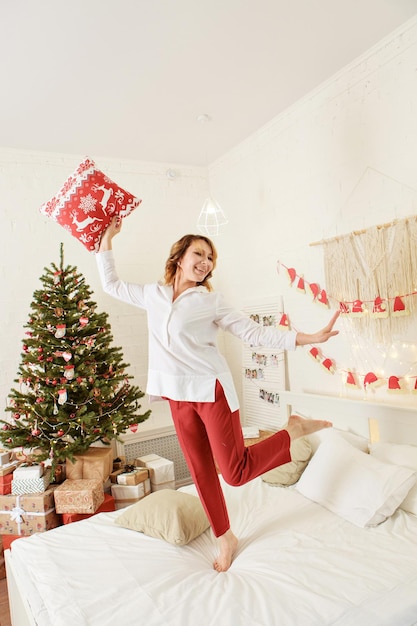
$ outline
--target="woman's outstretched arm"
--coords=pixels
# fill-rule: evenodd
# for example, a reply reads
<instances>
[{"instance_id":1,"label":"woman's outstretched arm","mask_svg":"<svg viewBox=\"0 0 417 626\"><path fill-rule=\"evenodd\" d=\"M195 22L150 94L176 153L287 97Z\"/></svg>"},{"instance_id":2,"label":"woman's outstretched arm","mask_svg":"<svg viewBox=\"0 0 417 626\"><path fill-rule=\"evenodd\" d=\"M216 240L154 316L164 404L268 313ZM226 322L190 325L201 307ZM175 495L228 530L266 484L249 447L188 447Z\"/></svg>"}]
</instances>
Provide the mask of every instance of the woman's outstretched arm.
<instances>
[{"instance_id":1,"label":"woman's outstretched arm","mask_svg":"<svg viewBox=\"0 0 417 626\"><path fill-rule=\"evenodd\" d=\"M100 241L99 252L108 251L112 249L112 240L114 236L118 234L121 230L122 225L122 221L120 217L114 216L109 224L109 225L102 235Z\"/></svg>"},{"instance_id":2,"label":"woman's outstretched arm","mask_svg":"<svg viewBox=\"0 0 417 626\"><path fill-rule=\"evenodd\" d=\"M341 312L337 311L332 317L329 323L322 329L314 333L309 334L301 332L298 332L296 336L296 346L302 346L310 344L323 343L327 341L330 338L338 334L340 332L337 330L333 330L333 327L339 316Z\"/></svg>"}]
</instances>

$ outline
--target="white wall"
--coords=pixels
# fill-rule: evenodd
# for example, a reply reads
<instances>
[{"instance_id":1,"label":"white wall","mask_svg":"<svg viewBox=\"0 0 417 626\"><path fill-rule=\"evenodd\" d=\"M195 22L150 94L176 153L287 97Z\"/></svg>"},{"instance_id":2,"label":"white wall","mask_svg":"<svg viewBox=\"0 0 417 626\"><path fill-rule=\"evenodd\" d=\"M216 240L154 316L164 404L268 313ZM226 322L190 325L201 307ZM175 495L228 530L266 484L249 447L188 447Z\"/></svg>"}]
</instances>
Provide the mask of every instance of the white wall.
<instances>
[{"instance_id":1,"label":"white wall","mask_svg":"<svg viewBox=\"0 0 417 626\"><path fill-rule=\"evenodd\" d=\"M229 216L229 224L216 242L220 257L214 283L239 307L282 296L293 325L308 332L316 330L326 323L331 314L288 286L286 276L277 273L277 260L296 268L310 282L324 283L322 248L308 245L312 242L417 213L417 20L412 22L285 112L216 162L209 168L210 190ZM1 326L0 333L0 397L4 403L17 371L25 323L29 314L31 298L45 265L59 261L59 243L64 241L66 262L76 265L92 288L99 308L109 312L116 345L121 345L137 384L144 389L146 382L146 329L144 315L101 294L93 257L56 224L41 216L36 209L56 191L80 159L63 155L32 154L0 149L0 211L2 216L0 287ZM207 192L206 170L199 168L175 167L179 175L172 181L166 177L167 164L114 161L91 156L108 175L143 200L142 206L126 220L124 231L114 244L120 274L126 279L150 281L160 278L171 243L186 232L195 231L196 218ZM339 375L329 375L309 357L304 348L289 355L289 381L291 389L333 394L347 394ZM325 351L342 368L350 367L349 328L340 320L341 335L326 346ZM241 387L241 346L237 340L225 338L225 346L239 391ZM144 430L171 424L165 404L154 404L152 418L140 427ZM407 395L394 401L412 403L416 396ZM363 391L352 391L353 397L363 397Z\"/></svg>"},{"instance_id":2,"label":"white wall","mask_svg":"<svg viewBox=\"0 0 417 626\"><path fill-rule=\"evenodd\" d=\"M283 296L285 309L294 327L307 332L323 327L331 314L290 285L284 273L277 274L277 261L294 268L309 281L325 286L322 246L311 247L310 243L417 214L417 20L412 20L405 26L263 128L210 167L210 189L229 216L230 224L219 241L221 264L219 271L219 288L230 295L238 306L256 303L258 299ZM342 376L329 374L309 356L305 348L288 355L290 388L294 391L310 391L411 404L416 403L416 395L388 396L384 390L347 390ZM324 354L336 360L337 369L341 371L353 366L360 372L366 367L369 348L366 337L360 338L357 362L352 362L352 342L356 341L349 321L339 319L338 326L343 333L323 347ZM416 319L414 315L403 338L413 345L407 347L409 357L414 358L414 374L417 375ZM239 370L240 348L234 340L227 339L229 360L235 364L236 384L240 381ZM373 361L383 360L383 345Z\"/></svg>"}]
</instances>

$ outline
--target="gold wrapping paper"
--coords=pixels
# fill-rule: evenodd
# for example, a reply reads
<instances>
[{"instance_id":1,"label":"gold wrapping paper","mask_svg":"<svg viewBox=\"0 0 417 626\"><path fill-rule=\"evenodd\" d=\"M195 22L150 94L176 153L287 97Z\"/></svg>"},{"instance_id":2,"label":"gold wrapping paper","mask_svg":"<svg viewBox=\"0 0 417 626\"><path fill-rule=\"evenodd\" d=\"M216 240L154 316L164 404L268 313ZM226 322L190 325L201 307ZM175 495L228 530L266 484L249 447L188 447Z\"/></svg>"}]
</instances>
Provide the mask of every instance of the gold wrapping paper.
<instances>
[{"instance_id":1,"label":"gold wrapping paper","mask_svg":"<svg viewBox=\"0 0 417 626\"><path fill-rule=\"evenodd\" d=\"M117 483L117 479L119 475L123 473L125 471L122 469L116 469L118 470L113 470L113 471L110 475L110 479L111 483Z\"/></svg>"},{"instance_id":2,"label":"gold wrapping paper","mask_svg":"<svg viewBox=\"0 0 417 626\"><path fill-rule=\"evenodd\" d=\"M117 484L124 485L133 486L138 484L144 481L149 477L149 473L147 469L139 469L139 467L136 471L130 472L121 473L117 475Z\"/></svg>"},{"instance_id":3,"label":"gold wrapping paper","mask_svg":"<svg viewBox=\"0 0 417 626\"><path fill-rule=\"evenodd\" d=\"M156 485L174 481L175 482L174 464L172 461L155 454L150 454L136 459L134 464L138 467L146 467L149 471L150 480L153 485Z\"/></svg>"},{"instance_id":4,"label":"gold wrapping paper","mask_svg":"<svg viewBox=\"0 0 417 626\"><path fill-rule=\"evenodd\" d=\"M14 472L14 470L18 467L18 463L17 461L13 461L4 465L0 466L0 476L4 476L9 474L10 473Z\"/></svg>"},{"instance_id":5,"label":"gold wrapping paper","mask_svg":"<svg viewBox=\"0 0 417 626\"><path fill-rule=\"evenodd\" d=\"M95 513L100 506L104 501L104 497L103 484L101 480L87 479L66 479L63 483L56 488L54 494L56 511L61 514L66 513Z\"/></svg>"},{"instance_id":6,"label":"gold wrapping paper","mask_svg":"<svg viewBox=\"0 0 417 626\"><path fill-rule=\"evenodd\" d=\"M106 481L113 470L113 452L111 447L106 448L96 447L91 447L83 453L75 455L75 463L69 460L66 461L66 478L71 480L88 479Z\"/></svg>"}]
</instances>

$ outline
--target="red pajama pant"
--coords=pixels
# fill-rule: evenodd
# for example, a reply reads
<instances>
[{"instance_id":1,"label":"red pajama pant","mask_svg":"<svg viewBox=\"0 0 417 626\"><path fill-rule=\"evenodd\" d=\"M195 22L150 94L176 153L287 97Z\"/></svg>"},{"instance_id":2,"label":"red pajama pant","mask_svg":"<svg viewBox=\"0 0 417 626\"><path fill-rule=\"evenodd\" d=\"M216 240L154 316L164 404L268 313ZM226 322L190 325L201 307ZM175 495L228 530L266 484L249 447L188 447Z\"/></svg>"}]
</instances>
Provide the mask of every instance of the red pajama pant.
<instances>
[{"instance_id":1,"label":"red pajama pant","mask_svg":"<svg viewBox=\"0 0 417 626\"><path fill-rule=\"evenodd\" d=\"M290 461L290 438L288 432L283 430L262 441L251 446L245 447L241 428L239 411L231 412L222 387L217 380L215 392L215 402L181 402L169 400L172 415L179 441L189 469L214 533L218 537L225 533L230 527L228 514L214 459L215 458L225 481L234 486L242 485L267 471Z\"/></svg>"}]
</instances>

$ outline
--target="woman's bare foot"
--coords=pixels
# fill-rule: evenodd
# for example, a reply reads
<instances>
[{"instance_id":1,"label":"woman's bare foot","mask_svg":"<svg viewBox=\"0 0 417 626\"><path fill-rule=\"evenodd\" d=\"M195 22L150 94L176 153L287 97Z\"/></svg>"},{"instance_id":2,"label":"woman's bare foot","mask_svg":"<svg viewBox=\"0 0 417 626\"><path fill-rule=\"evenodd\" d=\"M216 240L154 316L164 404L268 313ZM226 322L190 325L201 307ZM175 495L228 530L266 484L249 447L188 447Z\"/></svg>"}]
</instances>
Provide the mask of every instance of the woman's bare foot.
<instances>
[{"instance_id":1,"label":"woman's bare foot","mask_svg":"<svg viewBox=\"0 0 417 626\"><path fill-rule=\"evenodd\" d=\"M228 570L230 566L235 552L237 548L238 542L237 538L230 529L218 538L219 541L220 551L219 555L216 559L213 564L214 569L218 572L223 572Z\"/></svg>"},{"instance_id":2,"label":"woman's bare foot","mask_svg":"<svg viewBox=\"0 0 417 626\"><path fill-rule=\"evenodd\" d=\"M323 429L326 428L332 427L332 423L328 421L324 420L315 420L302 418L301 416L295 415L290 415L286 429L290 436L290 440L294 440L303 436L308 435Z\"/></svg>"}]
</instances>

